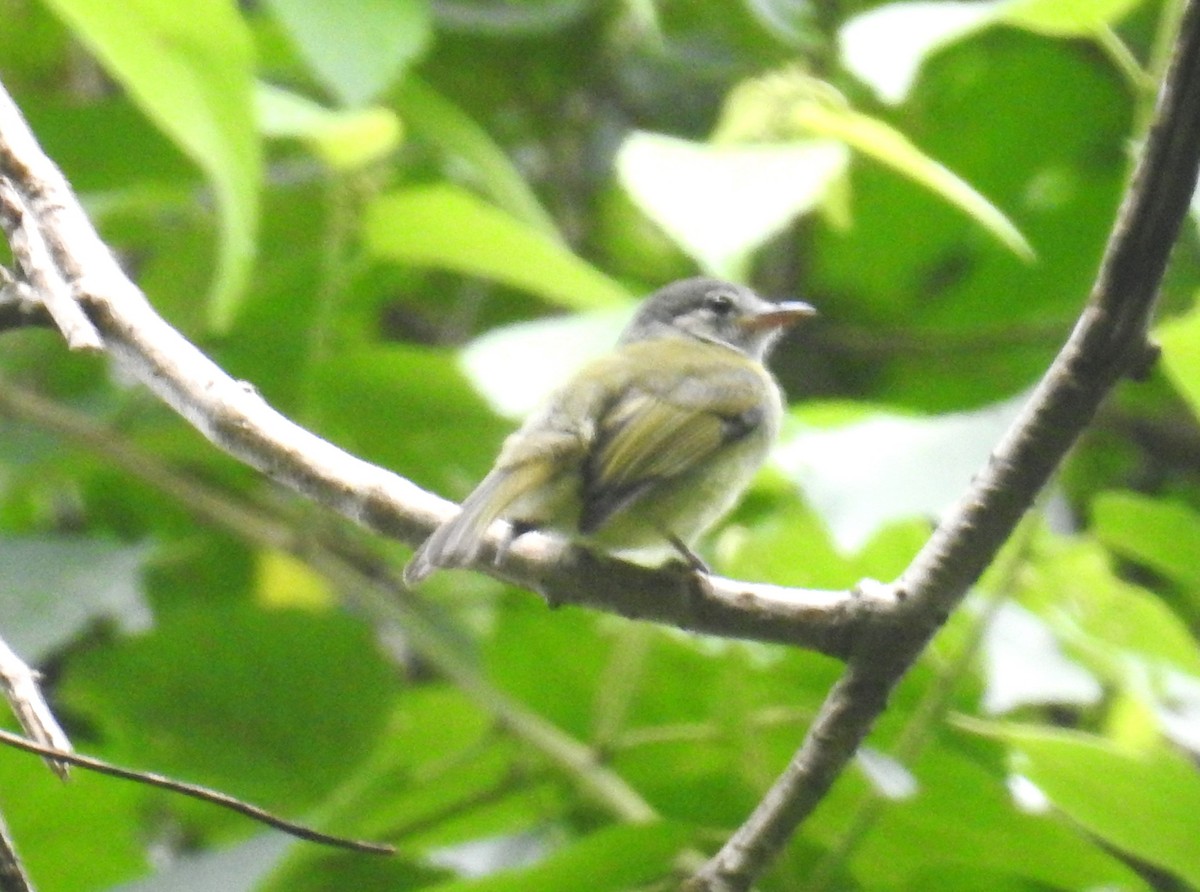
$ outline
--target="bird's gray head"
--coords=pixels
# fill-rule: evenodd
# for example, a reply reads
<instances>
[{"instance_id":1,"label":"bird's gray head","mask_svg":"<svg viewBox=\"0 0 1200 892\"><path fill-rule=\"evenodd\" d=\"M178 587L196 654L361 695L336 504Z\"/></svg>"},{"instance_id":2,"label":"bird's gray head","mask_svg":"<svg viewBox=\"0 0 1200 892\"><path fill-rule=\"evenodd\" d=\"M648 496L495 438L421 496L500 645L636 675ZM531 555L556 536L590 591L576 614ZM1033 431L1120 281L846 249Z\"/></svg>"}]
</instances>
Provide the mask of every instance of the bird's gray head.
<instances>
[{"instance_id":1,"label":"bird's gray head","mask_svg":"<svg viewBox=\"0 0 1200 892\"><path fill-rule=\"evenodd\" d=\"M695 277L674 282L654 293L644 301L621 335L619 343L623 344L663 337L689 337L708 342L723 344L761 361L785 328L801 319L816 314L811 306L802 302L770 303L746 287L708 277Z\"/></svg>"}]
</instances>

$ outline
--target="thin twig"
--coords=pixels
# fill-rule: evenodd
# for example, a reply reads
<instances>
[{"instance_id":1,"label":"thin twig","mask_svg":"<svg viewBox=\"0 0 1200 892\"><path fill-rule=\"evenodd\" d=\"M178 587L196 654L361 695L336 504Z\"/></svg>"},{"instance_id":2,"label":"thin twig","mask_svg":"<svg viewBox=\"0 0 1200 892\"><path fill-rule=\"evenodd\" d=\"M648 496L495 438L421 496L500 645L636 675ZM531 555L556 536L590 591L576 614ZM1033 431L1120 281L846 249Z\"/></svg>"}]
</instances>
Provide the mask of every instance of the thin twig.
<instances>
[{"instance_id":1,"label":"thin twig","mask_svg":"<svg viewBox=\"0 0 1200 892\"><path fill-rule=\"evenodd\" d=\"M42 695L36 672L17 655L4 640L0 639L0 684L20 725L37 743L58 751L71 751L72 747L66 734L60 726ZM66 763L48 759L47 765L62 779L69 775Z\"/></svg>"},{"instance_id":2,"label":"thin twig","mask_svg":"<svg viewBox=\"0 0 1200 892\"><path fill-rule=\"evenodd\" d=\"M297 838L325 845L371 854L391 855L396 851L392 846L373 842L349 839L324 833L284 819L256 806L221 792L202 786L176 780L154 773L134 770L113 765L100 759L47 747L0 729L0 742L8 746L80 767L94 772L156 787L213 804L277 829Z\"/></svg>"},{"instance_id":3,"label":"thin twig","mask_svg":"<svg viewBox=\"0 0 1200 892\"><path fill-rule=\"evenodd\" d=\"M0 892L34 892L34 887L15 849L11 836L4 820L0 816Z\"/></svg>"},{"instance_id":4,"label":"thin twig","mask_svg":"<svg viewBox=\"0 0 1200 892\"><path fill-rule=\"evenodd\" d=\"M1113 386L1126 372L1143 370L1155 353L1145 340L1149 318L1167 261L1195 187L1200 149L1200 0L1187 3L1172 63L1164 81L1153 126L1114 226L1092 294L1073 332L1020 415L956 507L945 518L894 587L899 606L860 636L845 672L828 695L798 752L746 821L685 887L693 892L740 892L750 887L840 775L884 709L890 693L942 623L987 566Z\"/></svg>"},{"instance_id":5,"label":"thin twig","mask_svg":"<svg viewBox=\"0 0 1200 892\"><path fill-rule=\"evenodd\" d=\"M6 233L14 258L27 280L32 294L39 299L62 334L70 349L98 351L104 348L100 336L76 299L72 290L50 258L48 248L38 226L31 224L29 212L21 197L11 185L0 179L0 226Z\"/></svg>"}]
</instances>

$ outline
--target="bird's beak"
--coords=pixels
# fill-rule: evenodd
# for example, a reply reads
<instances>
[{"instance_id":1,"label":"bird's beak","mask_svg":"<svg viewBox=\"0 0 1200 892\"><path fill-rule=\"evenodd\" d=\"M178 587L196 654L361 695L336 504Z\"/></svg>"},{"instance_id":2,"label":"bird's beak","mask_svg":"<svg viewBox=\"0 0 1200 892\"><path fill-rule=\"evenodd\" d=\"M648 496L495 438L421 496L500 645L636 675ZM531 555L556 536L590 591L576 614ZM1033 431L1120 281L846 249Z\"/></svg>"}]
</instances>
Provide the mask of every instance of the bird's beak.
<instances>
[{"instance_id":1,"label":"bird's beak","mask_svg":"<svg viewBox=\"0 0 1200 892\"><path fill-rule=\"evenodd\" d=\"M816 309L809 304L801 301L788 301L771 305L762 311L744 319L743 326L752 331L756 331L768 329L782 329L790 326L802 319L817 315Z\"/></svg>"}]
</instances>

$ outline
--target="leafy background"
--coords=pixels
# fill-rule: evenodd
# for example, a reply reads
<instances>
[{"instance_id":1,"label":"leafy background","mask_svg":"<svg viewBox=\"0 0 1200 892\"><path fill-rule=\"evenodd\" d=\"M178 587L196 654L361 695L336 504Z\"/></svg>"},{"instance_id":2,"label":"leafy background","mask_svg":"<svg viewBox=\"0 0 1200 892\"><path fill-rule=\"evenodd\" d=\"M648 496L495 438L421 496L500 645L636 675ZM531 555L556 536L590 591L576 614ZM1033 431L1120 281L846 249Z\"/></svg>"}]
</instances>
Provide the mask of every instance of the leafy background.
<instances>
[{"instance_id":1,"label":"leafy background","mask_svg":"<svg viewBox=\"0 0 1200 892\"><path fill-rule=\"evenodd\" d=\"M1181 4L1178 0L995 0L975 3L770 0L396 0L227 2L0 0L0 75L120 256L164 316L282 410L332 441L451 497L465 495L518 415L584 356L605 347L635 297L698 269L744 278L770 296L804 295L823 315L779 349L775 368L795 406L775 459L738 513L704 547L722 573L830 588L899 572L986 453L1066 334L1085 298L1149 111ZM832 660L783 648L706 640L571 609L549 613L532 595L463 573L443 573L398 606L282 549L265 531L348 540L398 568L407 549L360 536L228 460L101 359L69 356L51 332L6 333L0 363L0 591L5 639L45 671L54 706L82 751L218 787L327 830L396 842L401 854L387 861L295 843L210 807L80 772L65 786L28 755L0 752L0 807L41 889L669 889L679 862L718 845L784 765L838 669ZM1041 503L905 683L864 751L762 884L761 889L1182 889L1199 887L1200 567L1200 323L1196 232L1188 225L1161 300L1162 362L1142 381L1123 383ZM651 805L658 820L633 827L552 756L550 739L583 745ZM103 432L89 442L21 409L13 390L38 393ZM237 528L194 519L197 489L257 520Z\"/></svg>"}]
</instances>

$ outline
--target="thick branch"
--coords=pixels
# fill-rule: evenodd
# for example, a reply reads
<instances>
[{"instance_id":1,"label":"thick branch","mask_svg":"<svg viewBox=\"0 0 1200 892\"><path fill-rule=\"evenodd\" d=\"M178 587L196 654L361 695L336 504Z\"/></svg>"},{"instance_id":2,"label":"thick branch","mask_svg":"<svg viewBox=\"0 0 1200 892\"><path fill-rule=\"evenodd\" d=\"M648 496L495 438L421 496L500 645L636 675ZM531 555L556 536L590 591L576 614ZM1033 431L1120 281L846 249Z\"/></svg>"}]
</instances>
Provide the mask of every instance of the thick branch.
<instances>
[{"instance_id":1,"label":"thick branch","mask_svg":"<svg viewBox=\"0 0 1200 892\"><path fill-rule=\"evenodd\" d=\"M727 892L749 888L840 774L886 705L888 695L947 616L981 574L1122 374L1143 369L1154 350L1144 340L1154 300L1196 182L1200 145L1200 2L1192 0L1185 12L1172 64L1162 87L1154 123L1108 243L1092 294L1073 332L1027 404L960 502L945 518L895 586L899 607L858 640L845 674L832 689L799 751L748 820L690 883L689 889Z\"/></svg>"}]
</instances>

